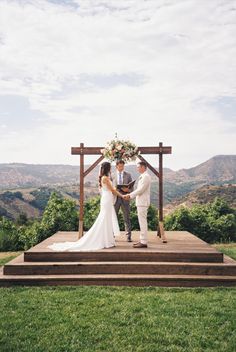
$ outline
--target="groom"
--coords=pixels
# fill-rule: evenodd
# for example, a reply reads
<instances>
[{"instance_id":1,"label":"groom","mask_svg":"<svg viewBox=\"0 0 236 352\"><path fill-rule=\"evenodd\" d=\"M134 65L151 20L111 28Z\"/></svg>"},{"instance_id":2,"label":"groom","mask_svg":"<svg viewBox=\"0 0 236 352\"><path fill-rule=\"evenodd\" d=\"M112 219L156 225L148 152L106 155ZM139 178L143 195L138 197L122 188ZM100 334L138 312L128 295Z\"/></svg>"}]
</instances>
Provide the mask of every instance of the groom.
<instances>
[{"instance_id":1,"label":"groom","mask_svg":"<svg viewBox=\"0 0 236 352\"><path fill-rule=\"evenodd\" d=\"M143 161L140 161L137 166L138 172L141 174L138 180L138 184L137 189L129 194L125 195L125 199L128 200L132 199L136 197L136 203L140 228L140 242L134 244L133 247L138 248L147 248L147 235L148 229L147 218L147 214L148 208L150 204L150 198L151 178L147 171L147 163Z\"/></svg>"},{"instance_id":2,"label":"groom","mask_svg":"<svg viewBox=\"0 0 236 352\"><path fill-rule=\"evenodd\" d=\"M132 242L131 235L131 230L130 209L130 202L119 197L116 197L114 207L118 217L119 210L121 207L124 216L125 228L128 242ZM113 180L113 184L115 188L119 185L126 184L132 182L132 175L124 170L125 164L126 163L122 160L118 160L116 164L116 171L112 178ZM134 189L125 188L124 186L120 192L120 193L125 195L126 194L133 190Z\"/></svg>"}]
</instances>

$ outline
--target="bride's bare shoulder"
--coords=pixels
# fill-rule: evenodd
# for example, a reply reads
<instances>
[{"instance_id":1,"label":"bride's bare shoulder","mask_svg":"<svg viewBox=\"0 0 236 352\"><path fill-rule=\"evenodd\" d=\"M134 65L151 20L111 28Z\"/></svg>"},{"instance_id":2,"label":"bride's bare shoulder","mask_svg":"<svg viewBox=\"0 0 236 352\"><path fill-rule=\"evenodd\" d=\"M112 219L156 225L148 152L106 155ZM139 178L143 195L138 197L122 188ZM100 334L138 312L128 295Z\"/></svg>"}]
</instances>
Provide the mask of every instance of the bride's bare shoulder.
<instances>
[{"instance_id":1,"label":"bride's bare shoulder","mask_svg":"<svg viewBox=\"0 0 236 352\"><path fill-rule=\"evenodd\" d=\"M105 183L108 182L109 179L108 176L104 176L106 175L102 176L101 180L103 180L101 181Z\"/></svg>"}]
</instances>

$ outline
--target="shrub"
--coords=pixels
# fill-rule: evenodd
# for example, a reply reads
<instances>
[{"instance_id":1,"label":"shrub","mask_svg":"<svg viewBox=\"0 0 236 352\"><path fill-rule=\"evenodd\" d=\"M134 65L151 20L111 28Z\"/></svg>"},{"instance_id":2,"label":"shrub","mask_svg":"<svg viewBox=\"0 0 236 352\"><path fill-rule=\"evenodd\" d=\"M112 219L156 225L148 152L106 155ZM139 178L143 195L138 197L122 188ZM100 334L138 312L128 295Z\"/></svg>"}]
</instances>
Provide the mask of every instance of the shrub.
<instances>
[{"instance_id":1,"label":"shrub","mask_svg":"<svg viewBox=\"0 0 236 352\"><path fill-rule=\"evenodd\" d=\"M51 235L59 231L76 231L78 228L78 216L75 201L69 200L70 199L65 199L54 191L51 195L42 217L41 225L43 229L44 233L42 239L46 238Z\"/></svg>"},{"instance_id":2,"label":"shrub","mask_svg":"<svg viewBox=\"0 0 236 352\"><path fill-rule=\"evenodd\" d=\"M181 207L165 218L165 230L185 230L191 232L209 243L235 241L236 239L236 213L235 209L229 207L226 201L220 198L215 198L214 202L203 205L196 205L191 208Z\"/></svg>"},{"instance_id":3,"label":"shrub","mask_svg":"<svg viewBox=\"0 0 236 352\"><path fill-rule=\"evenodd\" d=\"M4 217L0 220L0 251L15 251L21 249L21 244L20 244L18 232L16 227L12 221Z\"/></svg>"}]
</instances>

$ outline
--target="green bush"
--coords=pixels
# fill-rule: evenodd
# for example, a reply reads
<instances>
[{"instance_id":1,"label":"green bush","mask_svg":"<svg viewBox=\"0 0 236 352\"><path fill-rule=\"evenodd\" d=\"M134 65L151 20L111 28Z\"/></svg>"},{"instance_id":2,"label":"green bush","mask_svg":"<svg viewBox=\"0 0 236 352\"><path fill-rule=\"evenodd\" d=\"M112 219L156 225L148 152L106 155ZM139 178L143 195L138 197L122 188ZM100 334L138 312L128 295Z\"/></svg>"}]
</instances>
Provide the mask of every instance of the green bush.
<instances>
[{"instance_id":1,"label":"green bush","mask_svg":"<svg viewBox=\"0 0 236 352\"><path fill-rule=\"evenodd\" d=\"M45 210L41 221L28 221L27 217L23 214L17 219L16 224L4 217L0 218L0 251L5 251L26 250L47 238L58 231L78 231L78 213L75 202L64 198L55 192L51 195ZM213 202L203 205L196 205L191 208L181 207L165 218L165 230L186 230L196 235L209 243L220 242L236 241L236 210L231 208L224 200L217 198ZM84 216L84 227L86 231L93 225L100 211L100 197L96 197L89 200L85 203ZM148 210L148 224L149 230L156 231L158 222L157 210L152 204ZM131 216L132 230L139 230L137 213L137 209L133 200L131 203ZM121 230L124 231L124 221L122 211L120 211L118 218Z\"/></svg>"},{"instance_id":2,"label":"green bush","mask_svg":"<svg viewBox=\"0 0 236 352\"><path fill-rule=\"evenodd\" d=\"M0 198L4 201L12 201L17 198L23 200L24 198L23 199L23 194L19 191L15 192L7 191L5 192L0 195Z\"/></svg>"},{"instance_id":3,"label":"green bush","mask_svg":"<svg viewBox=\"0 0 236 352\"><path fill-rule=\"evenodd\" d=\"M45 233L41 235L41 240L50 236L58 231L76 231L78 228L78 214L75 201L69 200L70 199L65 199L60 195L54 192L51 195L42 217L41 225Z\"/></svg>"},{"instance_id":4,"label":"green bush","mask_svg":"<svg viewBox=\"0 0 236 352\"><path fill-rule=\"evenodd\" d=\"M35 221L31 226L28 226L24 225L18 228L19 238L20 243L21 245L21 249L23 250L27 250L41 241L40 239L44 237L44 232L40 222Z\"/></svg>"},{"instance_id":5,"label":"green bush","mask_svg":"<svg viewBox=\"0 0 236 352\"><path fill-rule=\"evenodd\" d=\"M4 217L0 219L0 251L16 251L20 249L21 249L21 244L19 240L19 235L16 227L12 221Z\"/></svg>"},{"instance_id":6,"label":"green bush","mask_svg":"<svg viewBox=\"0 0 236 352\"><path fill-rule=\"evenodd\" d=\"M16 225L10 220L3 218L0 222L0 251L26 250L52 235L58 231L76 231L78 228L78 216L75 202L67 199L63 199L61 196L54 192L51 195L45 210L41 221L37 221L29 222L26 216L22 214L17 218Z\"/></svg>"},{"instance_id":7,"label":"green bush","mask_svg":"<svg viewBox=\"0 0 236 352\"><path fill-rule=\"evenodd\" d=\"M165 218L165 230L186 230L196 235L200 238L210 243L236 241L236 213L235 209L229 207L226 201L220 198L215 198L214 202L203 205L196 205L191 208L181 207Z\"/></svg>"},{"instance_id":8,"label":"green bush","mask_svg":"<svg viewBox=\"0 0 236 352\"><path fill-rule=\"evenodd\" d=\"M30 203L31 205L37 208L42 211L46 208L47 205L51 195L53 191L53 189L44 187L41 188L36 190L34 190L30 193L35 197Z\"/></svg>"},{"instance_id":9,"label":"green bush","mask_svg":"<svg viewBox=\"0 0 236 352\"><path fill-rule=\"evenodd\" d=\"M100 203L100 197L98 196L93 198L92 198L85 202L84 209L84 227L85 231L88 231L91 227L95 221L99 213Z\"/></svg>"}]
</instances>

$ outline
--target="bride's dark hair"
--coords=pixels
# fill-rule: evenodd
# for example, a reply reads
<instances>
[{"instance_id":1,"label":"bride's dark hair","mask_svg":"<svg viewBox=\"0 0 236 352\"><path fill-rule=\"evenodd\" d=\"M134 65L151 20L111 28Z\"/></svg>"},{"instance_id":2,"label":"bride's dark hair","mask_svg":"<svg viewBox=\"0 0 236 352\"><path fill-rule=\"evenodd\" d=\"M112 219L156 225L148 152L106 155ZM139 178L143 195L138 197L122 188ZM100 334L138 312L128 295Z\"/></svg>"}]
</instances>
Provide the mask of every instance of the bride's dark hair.
<instances>
[{"instance_id":1,"label":"bride's dark hair","mask_svg":"<svg viewBox=\"0 0 236 352\"><path fill-rule=\"evenodd\" d=\"M103 162L101 165L99 177L99 186L102 187L102 185L101 180L103 176L109 176L109 174L111 170L111 163L109 162Z\"/></svg>"}]
</instances>

